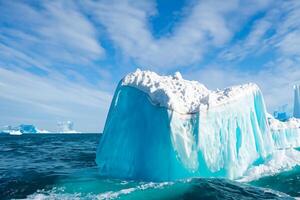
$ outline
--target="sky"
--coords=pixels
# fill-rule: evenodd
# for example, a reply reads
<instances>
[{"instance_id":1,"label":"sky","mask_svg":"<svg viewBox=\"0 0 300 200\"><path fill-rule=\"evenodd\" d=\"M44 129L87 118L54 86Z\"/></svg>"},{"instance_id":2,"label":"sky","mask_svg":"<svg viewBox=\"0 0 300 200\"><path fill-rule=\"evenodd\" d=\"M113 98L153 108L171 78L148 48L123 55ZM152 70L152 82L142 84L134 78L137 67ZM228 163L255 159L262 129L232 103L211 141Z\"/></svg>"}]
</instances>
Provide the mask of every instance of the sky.
<instances>
[{"instance_id":1,"label":"sky","mask_svg":"<svg viewBox=\"0 0 300 200\"><path fill-rule=\"evenodd\" d=\"M160 0L156 1L146 0L91 1L53 0L40 1L36 0L16 0L12 1L0 0L0 127L5 125L34 124L39 128L53 131L57 130L57 122L70 120L74 122L74 128L79 131L88 132L101 132L103 128L114 90L120 79L137 68L154 71L160 74L168 75L180 71L185 79L196 80L204 84L210 89L220 89L234 85L254 82L258 84L262 91L270 114L287 103L289 111L292 109L293 85L300 83L300 1L296 0L277 1L261 0L229 0L225 1L195 0Z\"/></svg>"}]
</instances>

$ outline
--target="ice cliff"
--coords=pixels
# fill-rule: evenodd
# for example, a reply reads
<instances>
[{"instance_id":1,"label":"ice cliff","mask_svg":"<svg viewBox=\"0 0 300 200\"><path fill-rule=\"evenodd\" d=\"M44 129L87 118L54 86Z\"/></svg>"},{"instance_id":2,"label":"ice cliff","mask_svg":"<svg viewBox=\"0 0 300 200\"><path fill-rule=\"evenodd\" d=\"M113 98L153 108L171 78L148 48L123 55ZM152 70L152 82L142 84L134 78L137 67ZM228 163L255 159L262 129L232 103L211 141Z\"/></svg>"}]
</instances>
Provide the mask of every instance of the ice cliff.
<instances>
[{"instance_id":1,"label":"ice cliff","mask_svg":"<svg viewBox=\"0 0 300 200\"><path fill-rule=\"evenodd\" d=\"M205 177L223 177L234 179L243 176L249 167L263 162L274 150L299 145L292 138L296 137L300 128L292 127L293 122L285 123L272 118L267 114L263 97L257 85L249 84L227 88L221 91L211 91L199 82L184 80L178 72L173 76L160 76L153 72L137 70L123 78L118 85L113 98L97 153L96 159L101 175L122 178L149 180L171 180L196 176Z\"/></svg>"}]
</instances>

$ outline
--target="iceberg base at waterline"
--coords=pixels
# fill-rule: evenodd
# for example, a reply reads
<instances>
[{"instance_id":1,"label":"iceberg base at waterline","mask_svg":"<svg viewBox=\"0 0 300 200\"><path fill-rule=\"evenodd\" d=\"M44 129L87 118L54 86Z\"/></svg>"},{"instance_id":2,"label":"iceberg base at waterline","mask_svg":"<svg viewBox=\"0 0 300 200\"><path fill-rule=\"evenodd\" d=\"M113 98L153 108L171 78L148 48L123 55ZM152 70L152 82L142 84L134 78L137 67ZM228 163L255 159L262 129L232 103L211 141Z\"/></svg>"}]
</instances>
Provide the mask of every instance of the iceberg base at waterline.
<instances>
[{"instance_id":1,"label":"iceberg base at waterline","mask_svg":"<svg viewBox=\"0 0 300 200\"><path fill-rule=\"evenodd\" d=\"M184 80L178 72L173 76L160 76L152 72L139 70L128 75L119 83L112 101L101 140L98 149L96 159L101 175L112 177L156 181L162 181L180 179L192 177L219 177L233 179L238 179L244 176L252 166L263 165L278 148L285 148L287 143L291 146L297 146L298 142L293 143L289 142L280 143L281 138L271 127L262 94L258 87L254 84L249 84L228 88L222 91L210 91L198 82ZM291 134L285 134L284 139L289 140ZM300 134L297 128L294 135Z\"/></svg>"}]
</instances>

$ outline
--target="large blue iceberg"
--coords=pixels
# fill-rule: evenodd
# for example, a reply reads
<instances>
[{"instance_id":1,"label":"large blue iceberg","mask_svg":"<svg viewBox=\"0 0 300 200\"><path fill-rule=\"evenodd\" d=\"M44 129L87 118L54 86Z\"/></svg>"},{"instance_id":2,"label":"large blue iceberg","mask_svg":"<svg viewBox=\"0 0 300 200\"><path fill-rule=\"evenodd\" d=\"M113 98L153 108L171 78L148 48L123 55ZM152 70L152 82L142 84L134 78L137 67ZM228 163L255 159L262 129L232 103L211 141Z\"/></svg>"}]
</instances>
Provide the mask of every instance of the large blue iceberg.
<instances>
[{"instance_id":1,"label":"large blue iceberg","mask_svg":"<svg viewBox=\"0 0 300 200\"><path fill-rule=\"evenodd\" d=\"M113 98L97 153L96 159L101 175L112 177L160 181L196 177L224 177L232 179L242 177L249 167L260 163L264 160L276 149L299 144L293 140L300 133L299 128L290 131L277 120L267 114L263 97L258 87L254 84L250 84L228 88L222 91L209 91L197 82L183 80L179 74L172 76L159 76L152 72L138 70L134 73L130 74L120 81ZM275 121L276 127L270 126L270 122Z\"/></svg>"}]
</instances>

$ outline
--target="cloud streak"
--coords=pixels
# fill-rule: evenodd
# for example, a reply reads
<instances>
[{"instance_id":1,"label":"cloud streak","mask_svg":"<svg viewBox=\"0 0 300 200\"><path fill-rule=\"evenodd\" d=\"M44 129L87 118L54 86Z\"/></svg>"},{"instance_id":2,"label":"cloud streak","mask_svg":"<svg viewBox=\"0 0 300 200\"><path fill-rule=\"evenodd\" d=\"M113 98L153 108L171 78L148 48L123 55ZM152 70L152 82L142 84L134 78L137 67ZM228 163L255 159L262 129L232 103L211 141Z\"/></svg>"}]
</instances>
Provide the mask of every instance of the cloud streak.
<instances>
[{"instance_id":1,"label":"cloud streak","mask_svg":"<svg viewBox=\"0 0 300 200\"><path fill-rule=\"evenodd\" d=\"M186 18L177 24L174 31L169 35L155 38L151 32L148 22L150 16L156 13L155 6L151 5L145 6L140 6L131 1L103 1L91 3L89 6L99 23L103 25L106 29L110 38L122 51L125 55L135 60L138 64L154 68L169 68L181 66L186 66L200 61L205 54L207 49L212 47L217 48L225 44L232 37L232 26L227 22L234 18L228 17L229 13L236 12L240 7L240 3L234 0L225 2L207 1L197 1L190 11ZM266 5L256 2L251 2L257 5L257 10ZM255 11L251 10L245 10L245 15L250 15Z\"/></svg>"},{"instance_id":2,"label":"cloud streak","mask_svg":"<svg viewBox=\"0 0 300 200\"><path fill-rule=\"evenodd\" d=\"M277 60L269 67L260 70L255 72L243 71L237 69L233 67L224 69L217 65L213 66L208 66L204 68L197 71L191 71L185 74L189 78L200 81L209 87L209 89L221 89L235 85L243 84L251 82L258 84L263 93L268 110L271 114L275 110L280 106L287 104L289 104L289 110L292 111L293 99L293 84L300 84L300 72L299 67L295 65L295 61L291 60Z\"/></svg>"},{"instance_id":3,"label":"cloud streak","mask_svg":"<svg viewBox=\"0 0 300 200\"><path fill-rule=\"evenodd\" d=\"M111 97L109 93L101 91L100 88L90 87L81 83L73 83L58 76L48 77L40 77L29 73L25 71L12 71L0 68L0 100L2 105L5 104L12 105L4 115L1 115L0 120L2 127L7 122L6 118L17 116L24 118L24 114L31 113L25 121L18 121L18 123L34 122L39 126L53 130L57 121L66 120L70 120L74 121L76 126L80 130L101 132ZM52 123L52 127L48 126Z\"/></svg>"},{"instance_id":4,"label":"cloud streak","mask_svg":"<svg viewBox=\"0 0 300 200\"><path fill-rule=\"evenodd\" d=\"M44 69L54 67L60 63L70 65L75 64L90 65L92 61L97 60L105 55L105 51L98 40L98 33L93 25L82 13L76 4L71 1L46 1L41 3L38 8L20 1L4 1L0 7L0 14L2 27L0 33L1 40L0 45L1 60L7 63L12 60L19 60L18 66L29 67L35 67ZM13 24L14 26L7 25L5 24ZM10 53L6 53L9 49Z\"/></svg>"},{"instance_id":5,"label":"cloud streak","mask_svg":"<svg viewBox=\"0 0 300 200\"><path fill-rule=\"evenodd\" d=\"M187 79L195 79L206 84L211 89L226 87L235 84L241 84L249 81L258 83L262 89L270 111L292 100L291 91L293 83L299 83L300 45L300 5L298 1L241 0L217 1L192 1L181 10L180 18L167 33L154 28L152 19L160 16L157 2L144 0L138 1L129 0L113 1L103 0L99 1L0 1L0 111L7 114L0 117L0 125L26 122L53 128L55 121L72 119L81 130L101 130L106 116L111 94L119 78L139 65L142 69L151 69L163 74L172 73L176 70L182 71Z\"/></svg>"},{"instance_id":6,"label":"cloud streak","mask_svg":"<svg viewBox=\"0 0 300 200\"><path fill-rule=\"evenodd\" d=\"M256 20L250 30L248 34L245 38L240 38L233 44L228 45L226 49L222 51L219 57L220 60L235 61L245 60L249 56L251 56L270 52L275 53L277 58L288 58L291 56L300 56L300 42L299 38L300 32L300 24L299 20L300 16L300 1L276 1L272 7L268 10L262 18Z\"/></svg>"}]
</instances>

